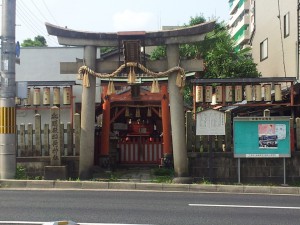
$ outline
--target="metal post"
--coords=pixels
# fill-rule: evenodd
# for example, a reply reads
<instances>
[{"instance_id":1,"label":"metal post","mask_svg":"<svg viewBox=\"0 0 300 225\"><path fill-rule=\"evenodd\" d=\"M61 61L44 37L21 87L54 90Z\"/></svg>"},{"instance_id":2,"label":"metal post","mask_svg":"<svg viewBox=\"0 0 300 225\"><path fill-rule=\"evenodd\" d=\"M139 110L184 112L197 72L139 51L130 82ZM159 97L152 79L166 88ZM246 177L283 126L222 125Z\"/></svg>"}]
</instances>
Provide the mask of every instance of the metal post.
<instances>
[{"instance_id":1,"label":"metal post","mask_svg":"<svg viewBox=\"0 0 300 225\"><path fill-rule=\"evenodd\" d=\"M240 158L238 158L238 183L240 184L241 183L241 179L240 166Z\"/></svg>"},{"instance_id":2,"label":"metal post","mask_svg":"<svg viewBox=\"0 0 300 225\"><path fill-rule=\"evenodd\" d=\"M2 0L2 26L1 49L1 77L0 100L0 179L11 179L15 177L16 167L16 139L15 135L16 131L16 123L15 100L16 87L15 80L15 64L16 60L15 41L15 26L16 4L16 0Z\"/></svg>"},{"instance_id":3,"label":"metal post","mask_svg":"<svg viewBox=\"0 0 300 225\"><path fill-rule=\"evenodd\" d=\"M283 158L283 162L284 176L284 183L282 184L286 185L286 160L287 159Z\"/></svg>"}]
</instances>

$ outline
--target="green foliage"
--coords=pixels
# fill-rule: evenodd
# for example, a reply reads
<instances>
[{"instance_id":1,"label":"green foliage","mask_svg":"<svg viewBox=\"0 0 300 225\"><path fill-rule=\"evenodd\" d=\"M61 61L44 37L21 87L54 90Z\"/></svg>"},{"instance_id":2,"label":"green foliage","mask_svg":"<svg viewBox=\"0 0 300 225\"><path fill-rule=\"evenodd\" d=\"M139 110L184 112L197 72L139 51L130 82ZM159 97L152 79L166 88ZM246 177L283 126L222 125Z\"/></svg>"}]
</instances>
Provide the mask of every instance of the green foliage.
<instances>
[{"instance_id":1,"label":"green foliage","mask_svg":"<svg viewBox=\"0 0 300 225\"><path fill-rule=\"evenodd\" d=\"M173 169L165 168L156 168L154 169L153 170L153 175L158 176L173 176L174 174L174 173Z\"/></svg>"},{"instance_id":2,"label":"green foliage","mask_svg":"<svg viewBox=\"0 0 300 225\"><path fill-rule=\"evenodd\" d=\"M42 36L39 35L35 37L34 38L33 40L29 38L24 40L21 44L22 47L47 47L47 43L46 39Z\"/></svg>"},{"instance_id":3,"label":"green foliage","mask_svg":"<svg viewBox=\"0 0 300 225\"><path fill-rule=\"evenodd\" d=\"M28 178L26 173L26 169L22 166L17 166L16 170L15 179L24 180L26 180Z\"/></svg>"},{"instance_id":4,"label":"green foliage","mask_svg":"<svg viewBox=\"0 0 300 225\"><path fill-rule=\"evenodd\" d=\"M150 57L151 60L158 60L162 58L165 58L166 56L166 46L159 46L155 48L151 54Z\"/></svg>"}]
</instances>

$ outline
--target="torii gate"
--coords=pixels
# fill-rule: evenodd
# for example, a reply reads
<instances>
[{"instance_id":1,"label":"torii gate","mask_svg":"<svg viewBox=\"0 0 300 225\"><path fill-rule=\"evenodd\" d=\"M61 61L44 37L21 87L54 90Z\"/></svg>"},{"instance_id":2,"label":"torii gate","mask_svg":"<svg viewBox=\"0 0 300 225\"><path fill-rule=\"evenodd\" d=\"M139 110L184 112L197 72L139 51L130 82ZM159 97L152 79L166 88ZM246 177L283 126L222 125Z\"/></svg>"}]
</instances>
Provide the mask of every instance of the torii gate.
<instances>
[{"instance_id":1,"label":"torii gate","mask_svg":"<svg viewBox=\"0 0 300 225\"><path fill-rule=\"evenodd\" d=\"M165 71L179 65L186 71L203 71L203 61L194 59L192 60L180 60L179 53L179 44L195 43L202 41L207 33L213 30L215 25L214 21L193 26L174 30L151 32L143 32L143 42L145 46L155 46L166 45L167 51L167 59L163 60L146 62L148 69L154 71ZM72 30L46 23L46 27L49 34L57 36L59 44L71 46L84 46L84 59L85 65L91 69L100 73L111 73L116 70L119 66L118 62L106 61L96 61L96 51L97 47L118 47L120 43L118 33L97 33ZM171 126L175 177L174 182L179 183L185 183L190 182L188 171L187 149L186 145L185 122L183 99L180 89L176 85L176 79L177 73L174 72L168 75L168 86L170 102ZM90 178L94 161L94 135L95 103L96 77L89 76L90 88L83 88L82 95L81 124L80 154L79 171L79 176L82 180ZM61 63L61 73L77 73L79 68L83 63Z\"/></svg>"}]
</instances>

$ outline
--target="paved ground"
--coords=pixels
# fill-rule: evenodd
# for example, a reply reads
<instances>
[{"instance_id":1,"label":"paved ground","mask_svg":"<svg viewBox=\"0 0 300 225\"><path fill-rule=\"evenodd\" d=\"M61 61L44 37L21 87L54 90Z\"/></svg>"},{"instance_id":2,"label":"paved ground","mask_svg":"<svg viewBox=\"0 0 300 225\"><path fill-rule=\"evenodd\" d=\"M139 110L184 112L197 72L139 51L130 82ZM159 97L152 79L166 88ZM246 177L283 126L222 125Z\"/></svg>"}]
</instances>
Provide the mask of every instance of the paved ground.
<instances>
[{"instance_id":1,"label":"paved ground","mask_svg":"<svg viewBox=\"0 0 300 225\"><path fill-rule=\"evenodd\" d=\"M155 166L150 167L146 166L148 167L136 167L132 168L128 167L117 168L113 170L100 170L94 174L94 176L95 180L112 181L117 181L138 182L152 182L155 177L153 174L153 169L158 167L153 167Z\"/></svg>"}]
</instances>

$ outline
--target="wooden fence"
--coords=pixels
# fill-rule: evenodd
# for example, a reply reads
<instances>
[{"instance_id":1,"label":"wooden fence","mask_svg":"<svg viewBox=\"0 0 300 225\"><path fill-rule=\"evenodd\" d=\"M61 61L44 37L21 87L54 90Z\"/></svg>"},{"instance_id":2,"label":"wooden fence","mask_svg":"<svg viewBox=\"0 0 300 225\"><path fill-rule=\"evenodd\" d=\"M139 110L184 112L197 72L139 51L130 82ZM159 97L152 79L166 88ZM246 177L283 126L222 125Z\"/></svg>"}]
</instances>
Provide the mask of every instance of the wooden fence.
<instances>
[{"instance_id":1,"label":"wooden fence","mask_svg":"<svg viewBox=\"0 0 300 225\"><path fill-rule=\"evenodd\" d=\"M17 157L28 157L49 156L50 146L50 130L51 124L44 124L42 130L41 121L41 116L36 113L34 125L30 123L26 125L21 123L17 128L17 151L16 153ZM80 115L75 113L74 118L74 124L68 123L66 125L62 123L60 125L60 147L62 156L78 156L80 151Z\"/></svg>"}]
</instances>

